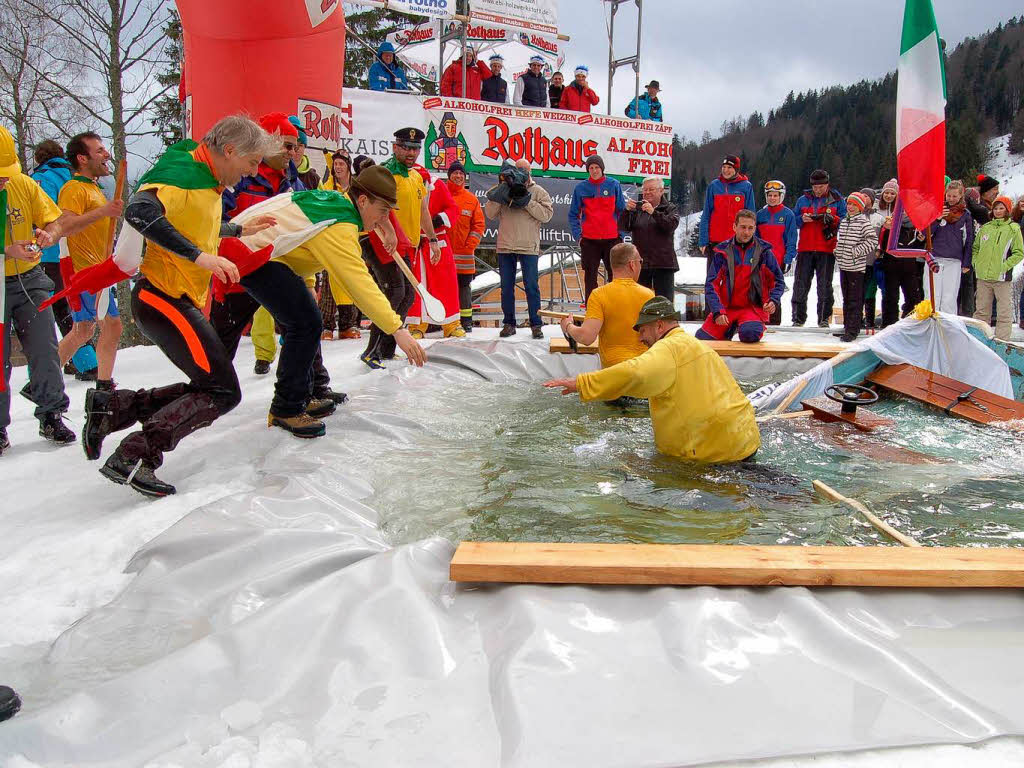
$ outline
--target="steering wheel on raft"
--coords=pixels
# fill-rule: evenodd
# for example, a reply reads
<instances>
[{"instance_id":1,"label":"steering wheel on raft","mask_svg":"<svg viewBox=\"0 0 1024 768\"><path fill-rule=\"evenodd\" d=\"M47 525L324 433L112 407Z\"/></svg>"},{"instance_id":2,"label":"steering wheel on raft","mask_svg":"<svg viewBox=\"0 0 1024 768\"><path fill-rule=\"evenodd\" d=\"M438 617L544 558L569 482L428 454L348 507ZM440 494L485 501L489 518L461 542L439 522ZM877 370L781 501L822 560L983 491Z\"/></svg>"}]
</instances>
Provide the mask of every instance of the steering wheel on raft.
<instances>
[{"instance_id":1,"label":"steering wheel on raft","mask_svg":"<svg viewBox=\"0 0 1024 768\"><path fill-rule=\"evenodd\" d=\"M824 395L829 399L840 404L842 413L854 414L858 406L875 404L879 398L878 393L871 389L863 386L846 384L844 385L834 385L827 387L824 391Z\"/></svg>"}]
</instances>

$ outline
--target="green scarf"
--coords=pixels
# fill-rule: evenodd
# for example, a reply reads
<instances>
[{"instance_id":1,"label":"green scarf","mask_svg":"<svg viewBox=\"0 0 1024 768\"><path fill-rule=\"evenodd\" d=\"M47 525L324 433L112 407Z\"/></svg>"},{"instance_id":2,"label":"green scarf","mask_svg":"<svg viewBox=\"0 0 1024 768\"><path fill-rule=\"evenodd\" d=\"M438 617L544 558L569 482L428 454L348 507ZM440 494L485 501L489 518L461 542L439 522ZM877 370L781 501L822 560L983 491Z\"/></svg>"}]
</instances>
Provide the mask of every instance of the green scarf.
<instances>
[{"instance_id":1,"label":"green scarf","mask_svg":"<svg viewBox=\"0 0 1024 768\"><path fill-rule=\"evenodd\" d=\"M77 174L72 176L72 180L76 180L85 183L90 183L100 186L97 180Z\"/></svg>"},{"instance_id":2,"label":"green scarf","mask_svg":"<svg viewBox=\"0 0 1024 768\"><path fill-rule=\"evenodd\" d=\"M382 166L396 176L407 177L409 176L409 168L402 163L398 161L396 157L392 156L389 160L383 163Z\"/></svg>"},{"instance_id":3,"label":"green scarf","mask_svg":"<svg viewBox=\"0 0 1024 768\"><path fill-rule=\"evenodd\" d=\"M149 184L164 184L188 190L207 189L215 189L220 185L207 164L195 160L190 153L200 146L195 141L184 140L169 147L157 161L139 180L138 186Z\"/></svg>"},{"instance_id":4,"label":"green scarf","mask_svg":"<svg viewBox=\"0 0 1024 768\"><path fill-rule=\"evenodd\" d=\"M362 231L362 220L355 205L348 196L335 191L323 190L305 190L291 193L291 200L313 224L328 220L338 223L350 223L356 225Z\"/></svg>"}]
</instances>

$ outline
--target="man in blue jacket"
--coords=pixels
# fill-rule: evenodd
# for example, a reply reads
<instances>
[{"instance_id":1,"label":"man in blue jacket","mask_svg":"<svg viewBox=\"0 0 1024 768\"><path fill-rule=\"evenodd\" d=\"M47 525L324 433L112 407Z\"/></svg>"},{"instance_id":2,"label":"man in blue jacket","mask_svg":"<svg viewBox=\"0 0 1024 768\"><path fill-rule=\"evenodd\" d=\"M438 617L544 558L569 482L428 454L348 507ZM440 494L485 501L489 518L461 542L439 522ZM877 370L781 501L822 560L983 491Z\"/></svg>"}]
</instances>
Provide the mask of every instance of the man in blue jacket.
<instances>
[{"instance_id":1,"label":"man in blue jacket","mask_svg":"<svg viewBox=\"0 0 1024 768\"><path fill-rule=\"evenodd\" d=\"M707 188L704 207L700 221L698 243L705 255L710 273L714 247L720 243L729 240L733 237L733 224L736 214L741 210L754 210L756 206L752 185L748 179L741 171L741 159L735 155L726 155L723 160L719 177L712 181Z\"/></svg>"},{"instance_id":2,"label":"man in blue jacket","mask_svg":"<svg viewBox=\"0 0 1024 768\"><path fill-rule=\"evenodd\" d=\"M35 147L34 154L36 167L31 176L43 189L56 204L61 188L72 178L72 170L60 145L55 140L45 140ZM76 379L95 381L97 372L97 360L95 350L90 342L81 347L73 356L71 362L75 369ZM56 293L64 288L59 266L60 245L54 245L43 250L41 258L41 265L44 272L54 284ZM66 336L74 326L67 300L62 299L53 305L53 313L62 337Z\"/></svg>"},{"instance_id":3,"label":"man in blue jacket","mask_svg":"<svg viewBox=\"0 0 1024 768\"><path fill-rule=\"evenodd\" d=\"M646 86L647 91L631 101L626 107L625 114L629 118L658 122L662 122L662 105L657 96L660 90L660 82L652 79Z\"/></svg>"},{"instance_id":4,"label":"man in blue jacket","mask_svg":"<svg viewBox=\"0 0 1024 768\"><path fill-rule=\"evenodd\" d=\"M830 185L830 175L824 169L817 169L810 176L811 187L798 199L794 210L797 226L800 231L794 279L792 303L793 313L793 326L798 327L803 326L807 319L807 299L812 279L816 282L817 298L817 325L821 328L829 328L834 302L833 280L835 261L834 251L836 246L839 223L847 216L846 198L835 188Z\"/></svg>"},{"instance_id":5,"label":"man in blue jacket","mask_svg":"<svg viewBox=\"0 0 1024 768\"><path fill-rule=\"evenodd\" d=\"M568 215L572 238L580 244L585 286L584 303L597 286L598 269L603 261L605 267L606 281L610 282L612 273L610 255L612 247L621 242L618 226L618 217L626 209L626 201L619 182L605 175L605 164L600 156L594 155L586 159L585 164L589 177L578 183L574 189Z\"/></svg>"},{"instance_id":6,"label":"man in blue jacket","mask_svg":"<svg viewBox=\"0 0 1024 768\"><path fill-rule=\"evenodd\" d=\"M375 60L369 70L368 77L370 90L380 91L389 90L410 90L404 68L398 63L394 46L390 42L384 41L378 47Z\"/></svg>"}]
</instances>

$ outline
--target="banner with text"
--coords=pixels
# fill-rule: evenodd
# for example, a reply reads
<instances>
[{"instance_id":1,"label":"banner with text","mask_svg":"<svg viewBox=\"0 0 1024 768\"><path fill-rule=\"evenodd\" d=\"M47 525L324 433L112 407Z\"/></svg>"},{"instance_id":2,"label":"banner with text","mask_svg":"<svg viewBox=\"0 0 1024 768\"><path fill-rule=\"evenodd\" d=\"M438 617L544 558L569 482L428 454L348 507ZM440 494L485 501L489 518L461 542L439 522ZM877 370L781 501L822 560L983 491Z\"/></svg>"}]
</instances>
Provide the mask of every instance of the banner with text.
<instances>
[{"instance_id":1,"label":"banner with text","mask_svg":"<svg viewBox=\"0 0 1024 768\"><path fill-rule=\"evenodd\" d=\"M558 25L557 0L471 0L470 9L470 17L475 21L502 27L521 29L552 37L558 37Z\"/></svg>"},{"instance_id":2,"label":"banner with text","mask_svg":"<svg viewBox=\"0 0 1024 768\"><path fill-rule=\"evenodd\" d=\"M362 5L388 9L388 10L410 15L426 16L433 19L451 18L456 13L456 0L389 0L385 3L381 0L347 0L346 5ZM319 0L324 3L329 0Z\"/></svg>"}]
</instances>

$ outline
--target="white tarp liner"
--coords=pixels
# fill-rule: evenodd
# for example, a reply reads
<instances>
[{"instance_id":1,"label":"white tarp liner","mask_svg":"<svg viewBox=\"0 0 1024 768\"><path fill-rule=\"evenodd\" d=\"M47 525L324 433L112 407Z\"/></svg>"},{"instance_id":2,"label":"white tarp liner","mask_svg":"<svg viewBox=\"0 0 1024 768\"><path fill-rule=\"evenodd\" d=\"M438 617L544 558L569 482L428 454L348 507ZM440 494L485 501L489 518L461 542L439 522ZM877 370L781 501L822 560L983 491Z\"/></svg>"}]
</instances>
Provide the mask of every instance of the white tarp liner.
<instances>
[{"instance_id":1,"label":"white tarp liner","mask_svg":"<svg viewBox=\"0 0 1024 768\"><path fill-rule=\"evenodd\" d=\"M1001 357L969 333L963 318L937 313L932 318L921 321L909 317L872 336L868 336L850 346L849 352L871 351L886 364L908 363L1010 399L1014 397L1009 369ZM749 396L757 411L771 410L778 406L800 381L808 381L797 400L820 396L827 387L835 383L833 376L834 359L820 364L798 377L781 385L769 385ZM789 410L800 409L797 401Z\"/></svg>"},{"instance_id":2,"label":"white tarp liner","mask_svg":"<svg viewBox=\"0 0 1024 768\"><path fill-rule=\"evenodd\" d=\"M309 759L291 766L589 766L679 766L712 761L932 743L965 743L1024 731L1024 597L1016 590L929 591L778 588L613 588L534 586L457 587L446 578L453 544L436 538L392 549L379 532L376 513L364 503L373 490L346 467L370 440L400 447L415 443L419 429L413 415L388 412L389 392L425 377L537 380L574 372L585 358L547 354L536 349L463 343L434 345L430 367L392 372L333 417L332 429L345 437L286 447L268 458L257 488L198 508L137 552L127 568L138 576L118 598L67 629L23 688L27 711L0 726L0 764L18 752L40 765L139 766L160 755L159 766L221 765L202 752L237 735L261 740L283 732ZM415 505L416 480L394 467L394 482L409 484L409 505Z\"/></svg>"}]
</instances>

